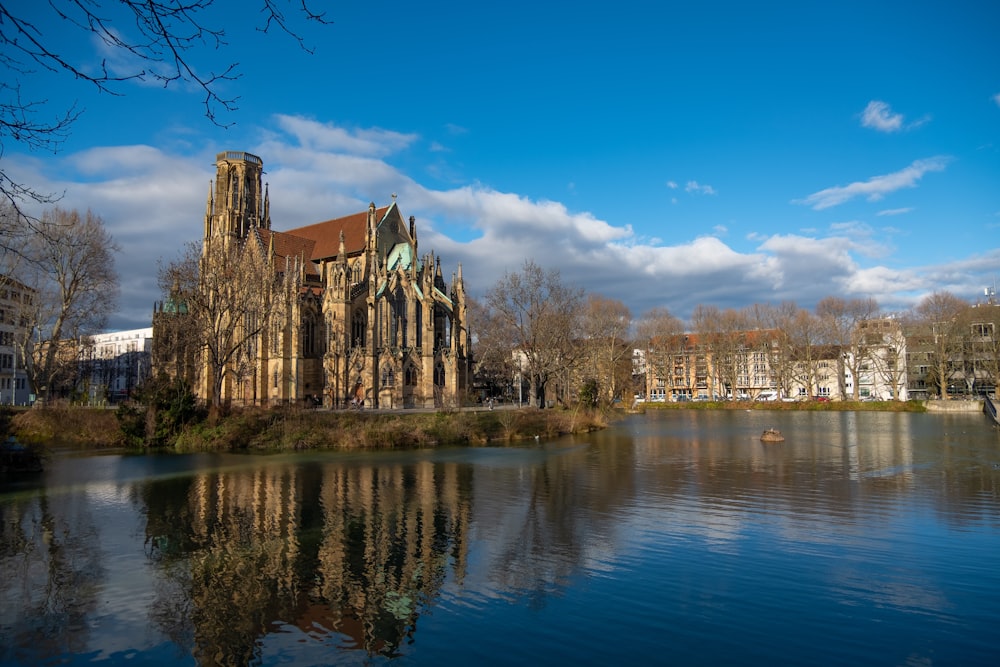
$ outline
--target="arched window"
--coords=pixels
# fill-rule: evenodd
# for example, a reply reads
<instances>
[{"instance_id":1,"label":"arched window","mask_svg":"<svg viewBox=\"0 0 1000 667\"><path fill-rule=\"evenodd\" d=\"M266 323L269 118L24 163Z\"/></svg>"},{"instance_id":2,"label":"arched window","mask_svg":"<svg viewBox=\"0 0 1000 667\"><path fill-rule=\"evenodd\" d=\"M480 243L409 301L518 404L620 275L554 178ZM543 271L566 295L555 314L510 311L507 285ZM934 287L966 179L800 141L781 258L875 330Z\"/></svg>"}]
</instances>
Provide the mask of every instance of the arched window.
<instances>
[{"instance_id":1,"label":"arched window","mask_svg":"<svg viewBox=\"0 0 1000 667\"><path fill-rule=\"evenodd\" d=\"M443 364L439 362L435 365L434 374L434 382L435 386L441 387L445 387L445 372Z\"/></svg>"},{"instance_id":2,"label":"arched window","mask_svg":"<svg viewBox=\"0 0 1000 667\"><path fill-rule=\"evenodd\" d=\"M366 332L366 319L365 314L361 311L356 311L352 319L351 338L351 345L358 347L364 347L366 342L365 340Z\"/></svg>"},{"instance_id":3,"label":"arched window","mask_svg":"<svg viewBox=\"0 0 1000 667\"><path fill-rule=\"evenodd\" d=\"M316 317L314 313L309 313L305 315L302 327L302 353L305 358L312 358L318 356L317 352L318 346Z\"/></svg>"},{"instance_id":4,"label":"arched window","mask_svg":"<svg viewBox=\"0 0 1000 667\"><path fill-rule=\"evenodd\" d=\"M407 304L405 296L401 288L394 291L392 303L391 342L392 345L397 345L404 348L408 347L408 339Z\"/></svg>"}]
</instances>

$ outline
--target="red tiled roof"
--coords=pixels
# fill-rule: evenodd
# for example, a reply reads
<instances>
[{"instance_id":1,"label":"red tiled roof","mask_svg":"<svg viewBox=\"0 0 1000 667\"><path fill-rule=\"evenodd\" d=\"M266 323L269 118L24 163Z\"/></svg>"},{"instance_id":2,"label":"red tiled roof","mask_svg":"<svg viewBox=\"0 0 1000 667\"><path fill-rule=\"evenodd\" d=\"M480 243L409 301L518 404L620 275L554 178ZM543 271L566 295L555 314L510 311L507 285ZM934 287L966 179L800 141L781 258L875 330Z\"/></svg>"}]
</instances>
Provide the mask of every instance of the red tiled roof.
<instances>
[{"instance_id":1,"label":"red tiled roof","mask_svg":"<svg viewBox=\"0 0 1000 667\"><path fill-rule=\"evenodd\" d=\"M285 234L310 240L314 243L310 259L316 261L336 257L339 252L340 235L343 231L346 251L349 255L364 251L365 237L368 215L367 210L354 214L289 230ZM376 220L381 221L388 211L389 206L376 209Z\"/></svg>"},{"instance_id":2,"label":"red tiled roof","mask_svg":"<svg viewBox=\"0 0 1000 667\"><path fill-rule=\"evenodd\" d=\"M283 259L288 258L289 264L293 265L296 259L309 261L306 267L306 274L319 275L319 268L312 260L314 252L315 241L283 232L276 232L272 230L257 228L256 232L262 250L265 255L270 251L272 242L274 249L276 270L280 272L284 270Z\"/></svg>"}]
</instances>

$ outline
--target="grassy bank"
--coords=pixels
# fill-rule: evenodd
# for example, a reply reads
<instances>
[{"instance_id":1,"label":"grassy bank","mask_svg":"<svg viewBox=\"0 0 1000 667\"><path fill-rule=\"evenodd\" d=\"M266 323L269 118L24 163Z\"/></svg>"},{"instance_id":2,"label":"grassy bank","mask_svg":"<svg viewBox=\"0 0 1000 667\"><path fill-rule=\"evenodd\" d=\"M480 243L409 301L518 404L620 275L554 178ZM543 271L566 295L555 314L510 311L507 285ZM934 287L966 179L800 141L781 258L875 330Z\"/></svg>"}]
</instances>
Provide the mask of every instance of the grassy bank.
<instances>
[{"instance_id":1,"label":"grassy bank","mask_svg":"<svg viewBox=\"0 0 1000 667\"><path fill-rule=\"evenodd\" d=\"M789 402L781 401L688 401L686 402L656 402L640 403L638 407L641 410L645 409L668 410L673 409L746 410L825 411L867 411L890 412L927 412L924 401L793 401Z\"/></svg>"},{"instance_id":2,"label":"grassy bank","mask_svg":"<svg viewBox=\"0 0 1000 667\"><path fill-rule=\"evenodd\" d=\"M169 448L180 451L291 450L326 449L342 450L427 447L445 444L501 444L540 437L549 438L565 434L586 432L606 427L612 416L604 413L567 410L506 410L448 411L432 413L387 413L309 410L293 408L243 410L232 413L213 424L203 421L185 426ZM113 410L60 406L22 410L8 416L8 431L22 441L67 447L91 449L128 446Z\"/></svg>"},{"instance_id":3,"label":"grassy bank","mask_svg":"<svg viewBox=\"0 0 1000 667\"><path fill-rule=\"evenodd\" d=\"M124 444L114 410L56 405L47 408L4 408L0 422L0 428L5 436L13 434L20 442L70 448L101 448L118 447Z\"/></svg>"},{"instance_id":4,"label":"grassy bank","mask_svg":"<svg viewBox=\"0 0 1000 667\"><path fill-rule=\"evenodd\" d=\"M178 440L175 448L180 451L217 450L303 450L314 449L361 450L428 447L451 444L489 445L513 442L540 437L549 438L571 433L585 432L606 427L608 419L607 415L559 410L546 410L448 411L432 413L383 413L344 411L333 412L292 409L246 411L232 415L213 426L203 424L187 429Z\"/></svg>"},{"instance_id":5,"label":"grassy bank","mask_svg":"<svg viewBox=\"0 0 1000 667\"><path fill-rule=\"evenodd\" d=\"M449 444L491 445L604 429L617 413L563 409L475 410L432 412L370 412L309 410L294 408L239 410L213 423L202 421L186 425L170 442L166 448L181 451L300 450L318 449L361 450L427 447ZM43 408L0 411L0 429L3 437L10 433L23 442L84 449L136 447L124 437L114 410L55 405ZM638 410L771 410L925 412L924 402L794 402L706 401L674 403L641 403Z\"/></svg>"}]
</instances>

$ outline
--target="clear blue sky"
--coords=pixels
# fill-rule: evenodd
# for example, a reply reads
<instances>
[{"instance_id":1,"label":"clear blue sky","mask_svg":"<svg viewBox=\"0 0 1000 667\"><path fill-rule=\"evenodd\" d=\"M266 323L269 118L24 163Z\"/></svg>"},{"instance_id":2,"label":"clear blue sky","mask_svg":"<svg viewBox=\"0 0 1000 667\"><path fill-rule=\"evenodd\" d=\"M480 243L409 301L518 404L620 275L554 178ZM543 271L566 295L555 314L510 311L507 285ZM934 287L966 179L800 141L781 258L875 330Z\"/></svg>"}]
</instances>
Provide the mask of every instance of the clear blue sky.
<instances>
[{"instance_id":1,"label":"clear blue sky","mask_svg":"<svg viewBox=\"0 0 1000 667\"><path fill-rule=\"evenodd\" d=\"M526 258L559 271L564 281L627 303L635 316L659 305L686 319L697 303L737 308L751 303L793 301L810 310L824 296L873 297L888 311L902 311L936 289L975 301L1000 275L1000 2L635 2L389 2L321 3L334 23L302 29L311 56L283 34L257 35L257 1L218 0L205 22L227 26L228 47L198 52L197 63L219 70L236 61L242 77L221 91L239 97L238 110L219 116L232 127L218 128L203 117L202 95L189 87L122 83L119 97L99 93L85 83L40 74L23 84L22 96L49 98L53 111L75 100L85 112L58 154L29 153L9 141L4 147L4 168L40 189L66 191L62 206L95 210L121 245L122 305L110 328L148 327L156 291L156 262L174 258L184 242L199 239L214 156L221 150L247 150L264 159L274 229L283 230L389 203L396 192L403 216L416 215L420 250L439 253L447 277L461 263L469 291L479 297L506 271L518 271ZM82 62L99 63L103 52L37 2L14 1Z\"/></svg>"}]
</instances>

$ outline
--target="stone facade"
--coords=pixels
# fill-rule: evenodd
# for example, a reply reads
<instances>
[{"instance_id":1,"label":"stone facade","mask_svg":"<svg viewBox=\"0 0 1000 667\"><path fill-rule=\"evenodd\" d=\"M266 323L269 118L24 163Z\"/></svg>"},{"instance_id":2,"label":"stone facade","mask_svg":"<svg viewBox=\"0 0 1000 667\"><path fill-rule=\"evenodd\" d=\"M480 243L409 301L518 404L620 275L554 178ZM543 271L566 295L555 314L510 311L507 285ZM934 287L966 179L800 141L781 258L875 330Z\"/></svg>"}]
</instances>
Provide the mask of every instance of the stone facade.
<instances>
[{"instance_id":1,"label":"stone facade","mask_svg":"<svg viewBox=\"0 0 1000 667\"><path fill-rule=\"evenodd\" d=\"M448 285L443 278L440 260L431 253L419 256L415 219L404 220L395 201L382 208L370 203L368 210L282 232L271 229L269 193L262 185L263 160L245 152L221 152L217 157L215 182L210 187L205 216L204 243L216 238L237 239L245 252L261 252L286 287L264 318L248 354L253 359L252 368L234 371L223 387L225 403L266 405L300 403L337 408L361 405L386 409L418 407L431 408L458 406L468 392L471 370L466 298L460 266ZM197 392L206 399L209 391L203 371Z\"/></svg>"}]
</instances>

